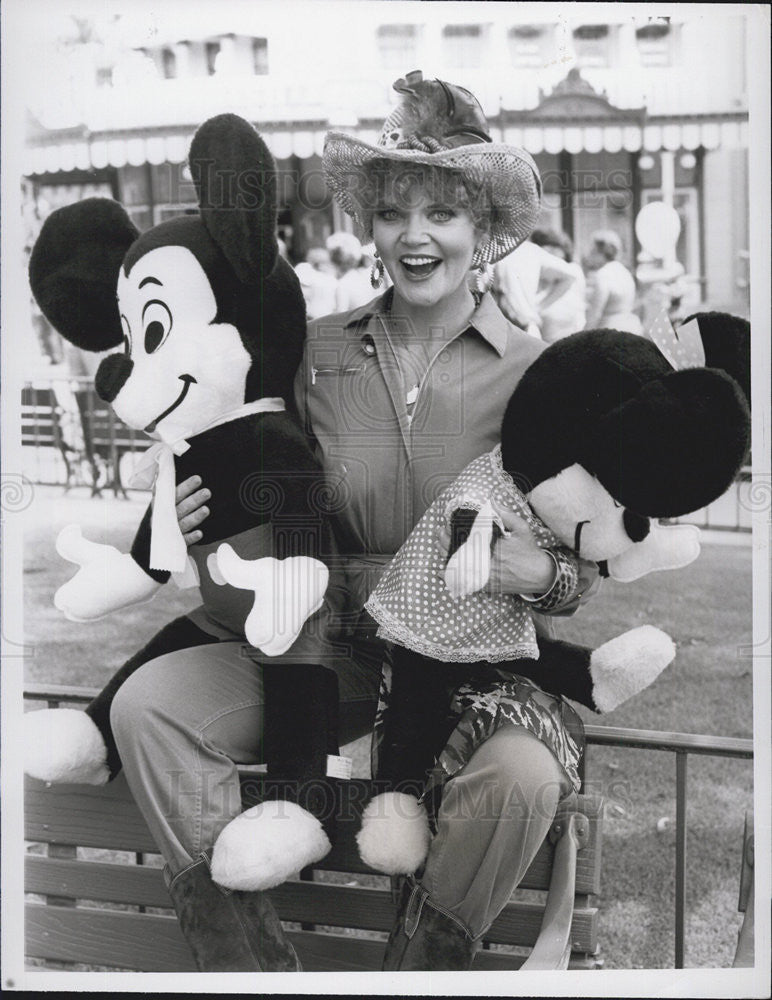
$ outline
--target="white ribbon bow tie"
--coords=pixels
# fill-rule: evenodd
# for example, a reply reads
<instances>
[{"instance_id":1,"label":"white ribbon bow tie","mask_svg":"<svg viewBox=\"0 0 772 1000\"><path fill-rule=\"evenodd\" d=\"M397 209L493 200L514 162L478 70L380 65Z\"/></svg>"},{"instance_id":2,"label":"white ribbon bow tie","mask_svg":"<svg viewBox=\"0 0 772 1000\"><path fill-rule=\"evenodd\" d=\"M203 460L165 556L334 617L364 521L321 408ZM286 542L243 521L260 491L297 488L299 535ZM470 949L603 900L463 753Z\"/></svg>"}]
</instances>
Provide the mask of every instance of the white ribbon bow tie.
<instances>
[{"instance_id":1,"label":"white ribbon bow tie","mask_svg":"<svg viewBox=\"0 0 772 1000\"><path fill-rule=\"evenodd\" d=\"M176 488L174 456L184 454L190 446L187 440L182 438L171 442L158 442L147 449L138 462L130 481L130 486L140 489L153 489L153 499L151 519L151 538L149 568L158 571L168 571L174 574L179 587L197 586L198 579L191 573L186 544L178 523L176 511ZM279 412L285 410L284 399L267 397L243 405L225 414L196 431L196 436L204 431L242 417L261 412Z\"/></svg>"}]
</instances>

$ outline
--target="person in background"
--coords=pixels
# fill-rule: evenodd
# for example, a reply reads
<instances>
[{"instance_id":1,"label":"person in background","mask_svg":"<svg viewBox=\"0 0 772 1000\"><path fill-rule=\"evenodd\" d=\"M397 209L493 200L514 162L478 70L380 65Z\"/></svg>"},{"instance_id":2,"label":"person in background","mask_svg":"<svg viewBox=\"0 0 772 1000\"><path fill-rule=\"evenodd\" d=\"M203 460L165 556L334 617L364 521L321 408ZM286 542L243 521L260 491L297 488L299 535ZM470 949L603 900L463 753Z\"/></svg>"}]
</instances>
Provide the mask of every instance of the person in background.
<instances>
[{"instance_id":1,"label":"person in background","mask_svg":"<svg viewBox=\"0 0 772 1000\"><path fill-rule=\"evenodd\" d=\"M370 267L371 263L358 239L351 233L341 231L332 234L326 241L326 246L337 275L337 283L335 293L335 312L347 312L371 301L377 295L370 278Z\"/></svg>"},{"instance_id":2,"label":"person in background","mask_svg":"<svg viewBox=\"0 0 772 1000\"><path fill-rule=\"evenodd\" d=\"M556 302L566 295L578 281L575 271L564 261L529 239L497 263L494 268L493 293L499 307L509 320L534 337L542 337L542 315Z\"/></svg>"},{"instance_id":3,"label":"person in background","mask_svg":"<svg viewBox=\"0 0 772 1000\"><path fill-rule=\"evenodd\" d=\"M306 302L307 316L309 320L335 312L335 298L337 282L335 275L335 269L328 250L323 247L313 247L307 252L306 259L294 268L300 282L303 295Z\"/></svg>"},{"instance_id":4,"label":"person in background","mask_svg":"<svg viewBox=\"0 0 772 1000\"><path fill-rule=\"evenodd\" d=\"M622 252L622 243L618 235L610 230L600 230L591 235L592 248L584 261L585 267L591 274L588 278L587 312L585 329L611 328L638 334L643 334L641 320L634 311L636 303L636 286L634 277L619 259Z\"/></svg>"},{"instance_id":5,"label":"person in background","mask_svg":"<svg viewBox=\"0 0 772 1000\"><path fill-rule=\"evenodd\" d=\"M584 329L586 315L586 283L583 270L579 264L573 260L573 244L567 234L551 229L536 229L531 237L531 241L567 264L574 274L576 279L559 298L553 300L545 308L544 301L551 287L548 283L541 292L542 296L539 303L539 309L541 317L541 337L547 344Z\"/></svg>"},{"instance_id":6,"label":"person in background","mask_svg":"<svg viewBox=\"0 0 772 1000\"><path fill-rule=\"evenodd\" d=\"M682 301L687 289L684 266L678 261L667 262L655 257L643 250L639 256L636 277L639 290L642 322L644 330L648 330L662 310L666 310L672 322L677 324L682 307Z\"/></svg>"}]
</instances>

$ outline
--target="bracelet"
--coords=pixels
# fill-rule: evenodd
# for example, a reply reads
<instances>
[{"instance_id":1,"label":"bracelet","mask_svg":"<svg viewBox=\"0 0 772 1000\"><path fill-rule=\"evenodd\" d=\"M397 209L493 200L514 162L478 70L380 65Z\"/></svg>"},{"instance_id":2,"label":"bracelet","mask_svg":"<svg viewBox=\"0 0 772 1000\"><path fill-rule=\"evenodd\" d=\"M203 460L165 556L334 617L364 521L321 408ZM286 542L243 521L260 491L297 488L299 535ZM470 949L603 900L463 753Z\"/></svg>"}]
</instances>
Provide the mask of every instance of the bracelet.
<instances>
[{"instance_id":1,"label":"bracelet","mask_svg":"<svg viewBox=\"0 0 772 1000\"><path fill-rule=\"evenodd\" d=\"M574 596L579 584L579 577L578 568L574 560L559 550L546 549L546 551L552 558L556 568L556 573L552 584L546 592L537 596L529 596L520 594L521 599L540 611L549 611L565 603Z\"/></svg>"}]
</instances>

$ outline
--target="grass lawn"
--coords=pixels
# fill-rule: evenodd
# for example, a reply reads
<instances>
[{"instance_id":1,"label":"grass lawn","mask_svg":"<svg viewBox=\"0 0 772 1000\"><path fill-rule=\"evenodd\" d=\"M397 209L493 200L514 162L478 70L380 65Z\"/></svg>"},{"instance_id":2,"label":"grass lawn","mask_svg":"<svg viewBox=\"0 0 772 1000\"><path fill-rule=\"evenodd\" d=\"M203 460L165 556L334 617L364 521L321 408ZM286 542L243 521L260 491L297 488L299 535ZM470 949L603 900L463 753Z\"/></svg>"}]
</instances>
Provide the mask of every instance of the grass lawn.
<instances>
[{"instance_id":1,"label":"grass lawn","mask_svg":"<svg viewBox=\"0 0 772 1000\"><path fill-rule=\"evenodd\" d=\"M615 712L601 718L583 710L585 721L638 728L748 737L752 735L752 664L746 652L751 643L751 547L706 544L698 561L682 570L659 574L626 586L605 581L601 593L572 620L562 620L561 636L595 645L637 624L653 623L670 633L679 648L676 660L652 687ZM670 753L593 747L588 753L587 782L606 799L600 941L606 968L672 968L674 951L675 763ZM25 681L99 686L165 622L196 605L198 592L164 588L151 604L124 612L120 618L82 626L68 622L52 607L53 592L74 573L54 552L55 535L66 523L79 522L87 536L127 549L144 507L140 501L92 500L84 495L62 498L60 490L37 487L33 504L25 513L24 632L29 651L25 665ZM688 776L687 909L686 967L727 967L731 964L740 924L737 906L744 811L752 806L751 762L691 757ZM362 740L354 749L356 766L365 767L368 750Z\"/></svg>"}]
</instances>

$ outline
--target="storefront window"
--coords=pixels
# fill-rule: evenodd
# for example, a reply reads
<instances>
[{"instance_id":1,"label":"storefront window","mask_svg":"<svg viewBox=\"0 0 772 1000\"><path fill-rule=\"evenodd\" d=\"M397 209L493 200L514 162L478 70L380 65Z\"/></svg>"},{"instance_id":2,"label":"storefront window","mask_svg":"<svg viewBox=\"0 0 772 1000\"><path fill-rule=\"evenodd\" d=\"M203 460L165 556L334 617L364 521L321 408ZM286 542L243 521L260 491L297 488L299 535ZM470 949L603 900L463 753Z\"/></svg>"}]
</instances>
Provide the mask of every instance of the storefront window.
<instances>
[{"instance_id":1,"label":"storefront window","mask_svg":"<svg viewBox=\"0 0 772 1000\"><path fill-rule=\"evenodd\" d=\"M666 19L658 19L640 27L636 31L636 38L642 66L658 67L671 66L674 61L674 31Z\"/></svg>"},{"instance_id":2,"label":"storefront window","mask_svg":"<svg viewBox=\"0 0 772 1000\"><path fill-rule=\"evenodd\" d=\"M524 25L511 28L508 35L511 64L517 68L537 68L545 66L552 57L552 50L553 30L550 26L532 25Z\"/></svg>"},{"instance_id":3,"label":"storefront window","mask_svg":"<svg viewBox=\"0 0 772 1000\"><path fill-rule=\"evenodd\" d=\"M265 75L269 73L268 62L268 42L266 38L253 38L252 42L253 72L257 75Z\"/></svg>"},{"instance_id":4,"label":"storefront window","mask_svg":"<svg viewBox=\"0 0 772 1000\"><path fill-rule=\"evenodd\" d=\"M482 63L483 34L481 25L448 25L443 30L443 40L444 58L447 64L455 68L478 68Z\"/></svg>"},{"instance_id":5,"label":"storefront window","mask_svg":"<svg viewBox=\"0 0 772 1000\"><path fill-rule=\"evenodd\" d=\"M583 68L602 67L607 67L611 65L611 55L612 33L610 26L597 24L588 24L576 28L573 33L573 37L578 66Z\"/></svg>"},{"instance_id":6,"label":"storefront window","mask_svg":"<svg viewBox=\"0 0 772 1000\"><path fill-rule=\"evenodd\" d=\"M377 40L382 68L404 71L405 67L413 65L417 58L417 26L409 24L380 25L377 34Z\"/></svg>"},{"instance_id":7,"label":"storefront window","mask_svg":"<svg viewBox=\"0 0 772 1000\"><path fill-rule=\"evenodd\" d=\"M205 43L205 53L207 72L211 77L216 71L216 62L221 49L220 43L215 41Z\"/></svg>"}]
</instances>

